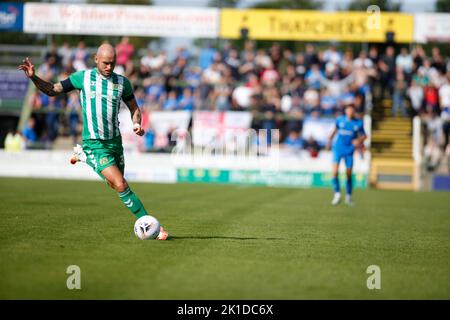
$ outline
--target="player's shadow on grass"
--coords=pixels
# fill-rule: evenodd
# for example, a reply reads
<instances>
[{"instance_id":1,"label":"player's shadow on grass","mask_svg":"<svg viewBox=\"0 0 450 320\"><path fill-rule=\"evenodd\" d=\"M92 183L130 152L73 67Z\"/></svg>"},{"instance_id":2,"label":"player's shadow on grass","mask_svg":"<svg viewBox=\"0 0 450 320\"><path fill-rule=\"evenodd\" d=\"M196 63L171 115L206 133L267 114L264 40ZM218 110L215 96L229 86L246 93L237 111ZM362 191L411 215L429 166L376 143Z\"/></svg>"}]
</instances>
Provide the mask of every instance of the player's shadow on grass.
<instances>
[{"instance_id":1,"label":"player's shadow on grass","mask_svg":"<svg viewBox=\"0 0 450 320\"><path fill-rule=\"evenodd\" d=\"M170 239L175 240L191 240L189 239L196 240L212 240L216 239L233 240L238 240L242 241L249 240L272 240L270 241L277 240L287 240L283 238L267 238L247 237L242 237L222 236L171 236Z\"/></svg>"}]
</instances>

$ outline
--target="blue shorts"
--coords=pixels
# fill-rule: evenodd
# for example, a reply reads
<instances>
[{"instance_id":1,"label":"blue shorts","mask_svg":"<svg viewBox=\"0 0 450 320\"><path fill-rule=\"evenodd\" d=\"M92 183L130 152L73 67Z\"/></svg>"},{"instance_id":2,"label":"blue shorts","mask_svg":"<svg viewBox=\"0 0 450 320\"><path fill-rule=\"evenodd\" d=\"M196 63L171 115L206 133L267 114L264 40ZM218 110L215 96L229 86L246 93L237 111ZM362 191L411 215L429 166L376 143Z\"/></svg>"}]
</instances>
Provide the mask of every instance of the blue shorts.
<instances>
[{"instance_id":1,"label":"blue shorts","mask_svg":"<svg viewBox=\"0 0 450 320\"><path fill-rule=\"evenodd\" d=\"M344 159L346 168L348 169L352 169L353 165L353 153L347 154L342 154L337 152L333 152L333 163L339 165L340 162L342 158Z\"/></svg>"}]
</instances>

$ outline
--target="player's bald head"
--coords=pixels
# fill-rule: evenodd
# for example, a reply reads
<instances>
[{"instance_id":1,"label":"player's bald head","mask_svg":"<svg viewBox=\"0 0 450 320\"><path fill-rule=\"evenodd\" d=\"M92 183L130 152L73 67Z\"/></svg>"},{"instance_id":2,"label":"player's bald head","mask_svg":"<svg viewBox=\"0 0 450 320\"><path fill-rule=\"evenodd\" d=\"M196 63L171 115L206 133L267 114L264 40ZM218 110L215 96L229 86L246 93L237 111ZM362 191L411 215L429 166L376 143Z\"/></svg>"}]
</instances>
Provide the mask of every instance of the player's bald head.
<instances>
[{"instance_id":1,"label":"player's bald head","mask_svg":"<svg viewBox=\"0 0 450 320\"><path fill-rule=\"evenodd\" d=\"M111 75L115 67L116 59L116 55L114 47L111 45L106 43L104 44L103 44L99 47L95 56L95 60L97 67L98 70L103 76L108 77Z\"/></svg>"},{"instance_id":2,"label":"player's bald head","mask_svg":"<svg viewBox=\"0 0 450 320\"><path fill-rule=\"evenodd\" d=\"M114 47L110 44L106 43L101 45L100 45L97 50L96 56L99 58L104 57L113 58L114 60L116 55Z\"/></svg>"}]
</instances>

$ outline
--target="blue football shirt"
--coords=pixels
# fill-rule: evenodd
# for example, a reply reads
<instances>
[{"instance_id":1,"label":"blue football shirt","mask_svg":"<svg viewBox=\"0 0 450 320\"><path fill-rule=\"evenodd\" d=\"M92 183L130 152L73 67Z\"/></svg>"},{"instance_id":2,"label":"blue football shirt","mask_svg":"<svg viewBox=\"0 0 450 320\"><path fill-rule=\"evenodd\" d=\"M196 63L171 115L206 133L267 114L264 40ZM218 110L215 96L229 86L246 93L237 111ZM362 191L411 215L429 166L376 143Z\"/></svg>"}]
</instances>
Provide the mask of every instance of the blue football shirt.
<instances>
[{"instance_id":1,"label":"blue football shirt","mask_svg":"<svg viewBox=\"0 0 450 320\"><path fill-rule=\"evenodd\" d=\"M352 154L355 148L353 147L352 141L362 135L365 135L365 133L363 125L363 121L359 119L348 119L345 115L337 118L336 121L336 126L337 132L335 141L333 147L333 151L340 154Z\"/></svg>"}]
</instances>

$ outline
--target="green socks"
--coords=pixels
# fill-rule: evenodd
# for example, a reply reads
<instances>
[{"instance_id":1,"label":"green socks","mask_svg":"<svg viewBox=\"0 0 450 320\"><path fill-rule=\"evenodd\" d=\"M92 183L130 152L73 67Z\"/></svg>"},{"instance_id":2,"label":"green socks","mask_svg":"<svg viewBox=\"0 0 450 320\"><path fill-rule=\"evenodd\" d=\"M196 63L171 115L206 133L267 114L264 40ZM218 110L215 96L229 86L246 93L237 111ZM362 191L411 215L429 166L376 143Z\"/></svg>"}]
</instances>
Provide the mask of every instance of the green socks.
<instances>
[{"instance_id":1,"label":"green socks","mask_svg":"<svg viewBox=\"0 0 450 320\"><path fill-rule=\"evenodd\" d=\"M119 196L126 207L138 218L139 218L148 214L143 205L137 196L133 193L129 187L127 187L127 189L122 192L119 193Z\"/></svg>"}]
</instances>

